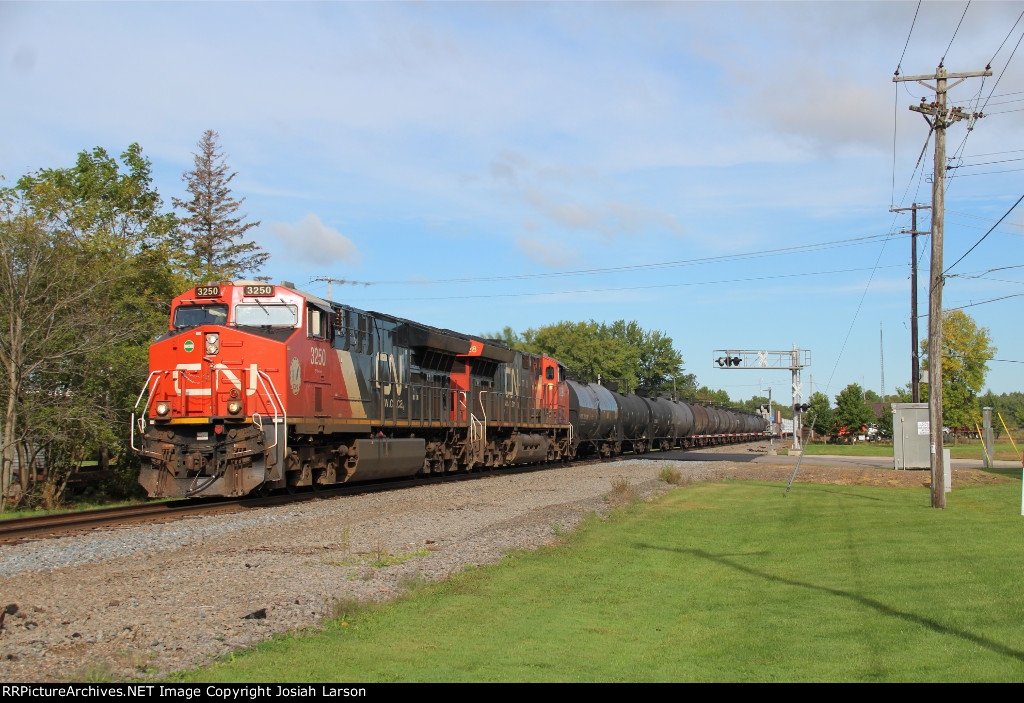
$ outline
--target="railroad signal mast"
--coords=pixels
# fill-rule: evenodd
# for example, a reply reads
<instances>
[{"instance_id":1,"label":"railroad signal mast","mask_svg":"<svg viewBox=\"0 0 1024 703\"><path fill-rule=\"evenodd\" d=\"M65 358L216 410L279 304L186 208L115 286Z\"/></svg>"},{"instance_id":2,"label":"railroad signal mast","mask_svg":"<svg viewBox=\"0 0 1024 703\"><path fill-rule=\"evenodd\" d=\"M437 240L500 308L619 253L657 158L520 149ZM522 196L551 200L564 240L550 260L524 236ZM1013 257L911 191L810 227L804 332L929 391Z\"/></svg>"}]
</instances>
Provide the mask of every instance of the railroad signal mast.
<instances>
[{"instance_id":1,"label":"railroad signal mast","mask_svg":"<svg viewBox=\"0 0 1024 703\"><path fill-rule=\"evenodd\" d=\"M754 369L763 371L767 369L790 370L792 374L792 382L794 417L794 428L793 449L801 450L801 413L807 409L807 404L802 402L803 396L800 373L803 368L811 365L811 351L797 348L795 343L791 351L742 350L713 350L713 363L717 368L734 369Z\"/></svg>"}]
</instances>

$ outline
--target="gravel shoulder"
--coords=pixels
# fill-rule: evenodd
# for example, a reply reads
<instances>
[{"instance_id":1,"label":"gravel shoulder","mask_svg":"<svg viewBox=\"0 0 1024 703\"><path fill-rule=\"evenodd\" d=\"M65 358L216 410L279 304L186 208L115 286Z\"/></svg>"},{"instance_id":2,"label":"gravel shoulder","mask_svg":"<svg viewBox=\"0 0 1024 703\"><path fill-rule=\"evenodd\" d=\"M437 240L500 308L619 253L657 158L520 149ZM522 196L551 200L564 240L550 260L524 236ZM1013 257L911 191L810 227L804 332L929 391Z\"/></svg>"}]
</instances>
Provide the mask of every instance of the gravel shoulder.
<instances>
[{"instance_id":1,"label":"gravel shoulder","mask_svg":"<svg viewBox=\"0 0 1024 703\"><path fill-rule=\"evenodd\" d=\"M278 633L317 625L339 599L387 600L403 592L410 581L442 579L468 566L493 563L508 551L538 547L575 528L590 513L608 511L612 482L626 478L642 498L671 489L657 477L666 464L677 469L689 483L724 479L789 481L793 467L713 461L691 462L628 460L504 475L201 518L0 547L0 608L8 611L0 628L0 679L7 683L147 678L193 668L236 649L250 646ZM850 485L927 485L927 472L817 467L802 468L797 480ZM976 470L955 471L954 484L1001 481L999 477Z\"/></svg>"}]
</instances>

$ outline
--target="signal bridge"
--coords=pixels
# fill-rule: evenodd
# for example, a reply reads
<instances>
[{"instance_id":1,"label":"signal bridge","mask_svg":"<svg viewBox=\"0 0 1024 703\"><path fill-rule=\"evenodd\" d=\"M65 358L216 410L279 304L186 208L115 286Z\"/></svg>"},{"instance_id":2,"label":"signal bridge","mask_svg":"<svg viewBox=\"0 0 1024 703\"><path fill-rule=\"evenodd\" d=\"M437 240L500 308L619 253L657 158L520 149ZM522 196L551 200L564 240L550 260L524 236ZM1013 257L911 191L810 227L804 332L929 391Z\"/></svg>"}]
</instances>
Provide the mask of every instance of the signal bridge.
<instances>
[{"instance_id":1,"label":"signal bridge","mask_svg":"<svg viewBox=\"0 0 1024 703\"><path fill-rule=\"evenodd\" d=\"M801 413L807 409L807 404L801 402L803 397L800 373L803 368L811 365L811 351L797 348L795 344L792 350L781 351L724 349L713 351L713 364L719 368L728 369L790 370L792 374L792 382L794 417L793 450L801 450Z\"/></svg>"}]
</instances>

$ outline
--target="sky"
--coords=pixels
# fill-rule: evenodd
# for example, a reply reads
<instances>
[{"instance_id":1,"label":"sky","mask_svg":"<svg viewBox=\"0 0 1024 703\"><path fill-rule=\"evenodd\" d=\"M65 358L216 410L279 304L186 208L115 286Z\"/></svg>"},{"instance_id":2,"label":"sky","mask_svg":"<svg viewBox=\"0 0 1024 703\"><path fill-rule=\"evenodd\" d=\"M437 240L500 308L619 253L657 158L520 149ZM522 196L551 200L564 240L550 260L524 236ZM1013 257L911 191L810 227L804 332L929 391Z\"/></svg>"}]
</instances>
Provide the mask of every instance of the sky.
<instances>
[{"instance_id":1,"label":"sky","mask_svg":"<svg viewBox=\"0 0 1024 703\"><path fill-rule=\"evenodd\" d=\"M917 82L893 83L893 76L933 75L941 61L950 73L982 71L991 62L992 77L967 79L949 92L951 102L987 116L949 127L945 215L945 308L961 307L989 331L1000 361L990 362L987 386L997 393L1024 390L1024 204L1010 210L1024 193L1024 49L1015 52L1024 30L1022 2L185 2L0 2L0 172L9 184L31 170L71 166L79 152L99 146L116 155L136 141L153 164L154 183L167 206L186 195L183 181L204 130L217 131L248 220L261 223L248 232L272 257L260 274L327 297L329 276L333 300L471 334L534 328L564 320L631 321L670 336L700 385L726 389L734 400L767 394L787 403L792 392L789 371L720 369L715 350L810 350L801 390L836 395L851 382L890 394L910 382L910 358L910 214L889 209L931 203L934 140L923 116L908 109L935 92ZM920 337L927 336L928 236L918 237ZM921 210L918 228L930 229L929 210Z\"/></svg>"}]
</instances>

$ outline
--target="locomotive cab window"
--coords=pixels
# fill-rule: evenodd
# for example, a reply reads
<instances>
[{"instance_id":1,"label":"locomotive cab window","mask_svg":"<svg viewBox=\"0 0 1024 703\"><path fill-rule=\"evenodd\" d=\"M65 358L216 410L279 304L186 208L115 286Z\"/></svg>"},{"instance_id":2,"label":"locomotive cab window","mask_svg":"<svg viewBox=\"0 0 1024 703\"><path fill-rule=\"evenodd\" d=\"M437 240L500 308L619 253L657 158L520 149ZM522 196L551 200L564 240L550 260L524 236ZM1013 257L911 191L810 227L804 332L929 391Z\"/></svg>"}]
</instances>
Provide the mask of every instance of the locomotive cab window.
<instances>
[{"instance_id":1,"label":"locomotive cab window","mask_svg":"<svg viewBox=\"0 0 1024 703\"><path fill-rule=\"evenodd\" d=\"M325 339L327 331L327 314L323 311L317 308L311 307L307 309L307 329L309 338Z\"/></svg>"},{"instance_id":2,"label":"locomotive cab window","mask_svg":"<svg viewBox=\"0 0 1024 703\"><path fill-rule=\"evenodd\" d=\"M245 303L234 306L234 324L240 326L295 327L298 322L296 306L283 304L270 304L262 303L250 304Z\"/></svg>"},{"instance_id":3,"label":"locomotive cab window","mask_svg":"<svg viewBox=\"0 0 1024 703\"><path fill-rule=\"evenodd\" d=\"M550 366L546 368L545 376L547 380L554 380L555 376L553 367Z\"/></svg>"},{"instance_id":4,"label":"locomotive cab window","mask_svg":"<svg viewBox=\"0 0 1024 703\"><path fill-rule=\"evenodd\" d=\"M224 304L198 304L194 305L181 305L175 310L173 322L173 326L176 330L191 327L214 324L223 325L227 323L228 307Z\"/></svg>"}]
</instances>

